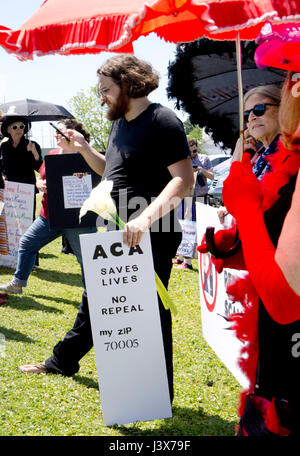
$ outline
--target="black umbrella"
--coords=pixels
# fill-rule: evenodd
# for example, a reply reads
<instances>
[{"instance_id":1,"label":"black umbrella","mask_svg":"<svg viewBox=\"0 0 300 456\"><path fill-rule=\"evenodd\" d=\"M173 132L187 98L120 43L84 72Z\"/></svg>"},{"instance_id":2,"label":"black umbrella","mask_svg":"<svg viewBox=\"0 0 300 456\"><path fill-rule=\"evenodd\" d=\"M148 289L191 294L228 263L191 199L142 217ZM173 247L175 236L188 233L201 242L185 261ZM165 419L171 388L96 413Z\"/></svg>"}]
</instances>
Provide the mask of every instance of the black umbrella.
<instances>
[{"instance_id":1,"label":"black umbrella","mask_svg":"<svg viewBox=\"0 0 300 456\"><path fill-rule=\"evenodd\" d=\"M219 143L225 148L233 149L239 134L239 108L236 51L235 43L230 41L215 41L204 38L190 43L178 43L175 61L169 64L169 82L167 90L169 99L173 98L177 99L176 105L177 109L182 109L188 113L192 124L198 125L211 135L215 143ZM254 63L255 42L243 42L241 44L243 91L244 93L250 89L259 85L274 84L281 84L285 80L286 72L275 68L258 69Z\"/></svg>"},{"instance_id":2,"label":"black umbrella","mask_svg":"<svg viewBox=\"0 0 300 456\"><path fill-rule=\"evenodd\" d=\"M27 117L29 121L33 122L38 121L58 120L62 118L73 118L74 116L62 106L43 101L28 99L21 100L13 101L0 105L0 110L2 111L3 117L12 116L18 116Z\"/></svg>"}]
</instances>

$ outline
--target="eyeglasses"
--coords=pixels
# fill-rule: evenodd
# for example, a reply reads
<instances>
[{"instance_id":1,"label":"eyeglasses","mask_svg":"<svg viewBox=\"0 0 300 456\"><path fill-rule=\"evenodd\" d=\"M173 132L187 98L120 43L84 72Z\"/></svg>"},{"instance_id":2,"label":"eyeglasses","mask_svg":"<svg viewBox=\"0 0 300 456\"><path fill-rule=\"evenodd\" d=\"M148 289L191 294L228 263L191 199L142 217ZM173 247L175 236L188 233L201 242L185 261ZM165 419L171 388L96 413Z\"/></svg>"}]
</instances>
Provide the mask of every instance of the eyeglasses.
<instances>
[{"instance_id":1,"label":"eyeglasses","mask_svg":"<svg viewBox=\"0 0 300 456\"><path fill-rule=\"evenodd\" d=\"M278 106L278 104L264 103L260 104L258 104L253 107L252 109L245 111L244 112L244 119L245 123L247 123L249 119L250 113L253 112L253 113L256 117L260 117L264 115L266 111L266 107L269 106Z\"/></svg>"},{"instance_id":2,"label":"eyeglasses","mask_svg":"<svg viewBox=\"0 0 300 456\"><path fill-rule=\"evenodd\" d=\"M103 98L104 97L105 97L107 93L108 93L110 89L113 85L117 84L118 83L114 82L109 86L101 89L97 88L97 90L98 96Z\"/></svg>"},{"instance_id":3,"label":"eyeglasses","mask_svg":"<svg viewBox=\"0 0 300 456\"><path fill-rule=\"evenodd\" d=\"M23 124L19 125L15 125L11 126L11 129L15 130L19 129L23 130L25 127L25 125Z\"/></svg>"}]
</instances>

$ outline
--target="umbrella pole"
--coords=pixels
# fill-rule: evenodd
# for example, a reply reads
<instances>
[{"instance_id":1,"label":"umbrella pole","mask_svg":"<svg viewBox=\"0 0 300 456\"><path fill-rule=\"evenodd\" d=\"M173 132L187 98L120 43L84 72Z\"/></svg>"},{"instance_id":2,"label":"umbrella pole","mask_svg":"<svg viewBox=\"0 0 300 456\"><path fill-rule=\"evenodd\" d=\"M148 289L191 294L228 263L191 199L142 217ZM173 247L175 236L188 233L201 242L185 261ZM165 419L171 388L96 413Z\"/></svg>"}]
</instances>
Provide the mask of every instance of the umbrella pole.
<instances>
[{"instance_id":1,"label":"umbrella pole","mask_svg":"<svg viewBox=\"0 0 300 456\"><path fill-rule=\"evenodd\" d=\"M239 108L239 120L240 142L241 146L239 160L243 159L242 158L244 146L244 126L243 113L244 109L243 96L242 70L242 68L241 45L239 31L236 38L236 48L237 70L238 86Z\"/></svg>"}]
</instances>

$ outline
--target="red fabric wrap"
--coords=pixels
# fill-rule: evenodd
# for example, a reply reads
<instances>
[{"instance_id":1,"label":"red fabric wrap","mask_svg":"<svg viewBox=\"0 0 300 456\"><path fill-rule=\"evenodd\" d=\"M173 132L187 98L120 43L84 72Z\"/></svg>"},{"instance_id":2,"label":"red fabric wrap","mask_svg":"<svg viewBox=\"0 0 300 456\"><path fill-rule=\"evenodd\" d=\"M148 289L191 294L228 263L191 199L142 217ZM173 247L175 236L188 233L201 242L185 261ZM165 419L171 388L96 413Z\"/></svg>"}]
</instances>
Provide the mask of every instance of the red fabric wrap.
<instances>
[{"instance_id":1,"label":"red fabric wrap","mask_svg":"<svg viewBox=\"0 0 300 456\"><path fill-rule=\"evenodd\" d=\"M236 220L242 245L246 266L256 290L270 316L277 322L281 324L290 323L300 318L300 297L290 287L274 258L275 254L275 249L271 241L264 222L264 210L267 204L264 200L263 188L266 194L268 204L275 201L273 191L280 185L276 193L278 199L278 191L288 178L291 169L295 172L294 166L299 167L300 157L296 156L296 160L289 160L291 153L285 151L285 160L280 162L276 156L276 161L282 165L280 172L276 174L276 167L267 178L268 188L264 180L262 186L253 174L249 158L246 154L241 162L234 162L231 168L229 176L224 183L223 198L226 207ZM292 168L284 166L288 161Z\"/></svg>"},{"instance_id":2,"label":"red fabric wrap","mask_svg":"<svg viewBox=\"0 0 300 456\"><path fill-rule=\"evenodd\" d=\"M235 314L231 316L232 327L239 339L245 343L241 351L239 362L240 367L249 379L249 389L241 394L240 398L239 413L243 413L247 393L254 390L255 379L258 356L258 303L260 297L271 317L280 324L288 324L300 318L300 297L292 290L275 260L275 249L266 230L264 219L264 212L274 204L279 196L279 191L298 171L300 164L300 154L289 151L280 143L277 153L270 159L271 171L265 174L260 182L255 177L252 170L249 157L245 154L242 161L233 163L229 176L224 183L223 200L228 211L235 217L242 245L243 255L249 275L243 279L238 279L229 285L227 291L235 301L242 302L244 309L244 314ZM265 421L269 430L279 435L288 435L290 431L280 426L273 399L264 412ZM221 230L215 234L215 243L220 250L227 249L230 235L233 241L233 228L229 230ZM232 257L225 260L219 269L236 266L236 258ZM199 250L205 253L205 244L202 240Z\"/></svg>"}]
</instances>

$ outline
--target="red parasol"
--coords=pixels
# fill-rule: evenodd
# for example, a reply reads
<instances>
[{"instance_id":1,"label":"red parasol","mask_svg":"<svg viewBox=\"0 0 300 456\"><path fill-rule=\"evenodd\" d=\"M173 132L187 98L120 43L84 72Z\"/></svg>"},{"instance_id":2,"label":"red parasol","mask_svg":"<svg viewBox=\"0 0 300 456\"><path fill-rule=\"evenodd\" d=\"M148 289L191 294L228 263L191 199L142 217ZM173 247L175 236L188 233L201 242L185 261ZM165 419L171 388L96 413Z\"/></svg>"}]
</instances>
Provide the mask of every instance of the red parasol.
<instances>
[{"instance_id":1,"label":"red parasol","mask_svg":"<svg viewBox=\"0 0 300 456\"><path fill-rule=\"evenodd\" d=\"M9 52L13 53L22 60L32 59L33 55L43 56L47 54L58 53L66 55L88 53L98 53L102 51L109 51L109 43L118 43L124 27L129 18L140 10L143 0L131 0L127 2L120 0L63 0L46 0L36 12L17 30L0 30L0 44ZM133 52L132 44L124 43L124 46L120 45L119 52Z\"/></svg>"},{"instance_id":2,"label":"red parasol","mask_svg":"<svg viewBox=\"0 0 300 456\"><path fill-rule=\"evenodd\" d=\"M70 54L97 53L104 51L133 52L131 43L141 35L146 35L154 31L161 37L173 42L184 41L191 41L204 35L219 40L235 39L238 30L242 39L255 39L265 21L297 21L300 1L276 0L127 0L116 0L46 0L31 18L22 25L19 30L0 29L0 44L8 51L23 59L28 59L35 55L40 56L51 53Z\"/></svg>"},{"instance_id":3,"label":"red parasol","mask_svg":"<svg viewBox=\"0 0 300 456\"><path fill-rule=\"evenodd\" d=\"M300 17L300 0L134 0L126 1L122 0L63 0L45 0L37 12L18 30L0 30L0 44L9 52L13 52L19 59L28 59L35 55L41 56L51 53L65 54L96 53L103 51L133 52L132 42L140 36L155 32L161 37L171 42L191 41L204 35L217 40L237 39L238 76L240 109L240 120L241 140L243 125L242 112L243 108L240 51L240 39L253 40L258 34L263 24L267 22L297 22Z\"/></svg>"}]
</instances>

